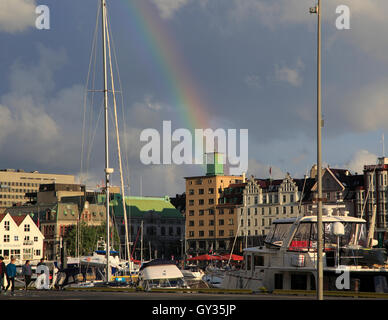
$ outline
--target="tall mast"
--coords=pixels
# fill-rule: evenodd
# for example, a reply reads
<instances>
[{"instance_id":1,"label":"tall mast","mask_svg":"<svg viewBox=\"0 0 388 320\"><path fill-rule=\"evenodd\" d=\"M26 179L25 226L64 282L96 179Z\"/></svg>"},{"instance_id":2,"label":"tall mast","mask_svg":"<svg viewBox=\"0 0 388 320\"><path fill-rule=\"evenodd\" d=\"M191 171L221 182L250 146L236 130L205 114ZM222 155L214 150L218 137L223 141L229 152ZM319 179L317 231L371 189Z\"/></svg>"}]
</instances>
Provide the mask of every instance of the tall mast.
<instances>
[{"instance_id":1,"label":"tall mast","mask_svg":"<svg viewBox=\"0 0 388 320\"><path fill-rule=\"evenodd\" d=\"M317 13L318 18L317 35L317 161L318 199L318 211L317 216L318 238L318 250L317 273L318 278L317 289L317 300L323 300L323 260L322 262L323 254L322 252L323 248L323 235L322 212L322 170L321 139L322 138L321 133L322 126L321 111L321 0L318 0Z\"/></svg>"},{"instance_id":2,"label":"tall mast","mask_svg":"<svg viewBox=\"0 0 388 320\"><path fill-rule=\"evenodd\" d=\"M112 173L112 169L109 168L109 157L108 122L108 98L107 77L106 54L106 0L101 0L102 16L102 33L103 55L103 63L104 99L104 104L105 136L105 174L106 196L106 230L107 234L106 249L106 282L110 282L110 267L109 263L110 243L110 228L109 209L110 173Z\"/></svg>"}]
</instances>

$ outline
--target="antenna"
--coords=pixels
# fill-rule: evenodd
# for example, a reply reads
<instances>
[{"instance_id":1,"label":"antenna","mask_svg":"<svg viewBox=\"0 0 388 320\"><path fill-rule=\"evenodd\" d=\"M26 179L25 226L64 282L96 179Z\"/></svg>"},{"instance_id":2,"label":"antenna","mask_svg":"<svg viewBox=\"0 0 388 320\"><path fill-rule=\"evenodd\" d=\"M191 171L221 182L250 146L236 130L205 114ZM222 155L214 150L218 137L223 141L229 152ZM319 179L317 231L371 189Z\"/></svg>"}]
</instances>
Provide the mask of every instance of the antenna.
<instances>
[{"instance_id":1,"label":"antenna","mask_svg":"<svg viewBox=\"0 0 388 320\"><path fill-rule=\"evenodd\" d=\"M382 157L385 157L385 145L384 136L384 132L382 135L382 141L381 139L382 147Z\"/></svg>"}]
</instances>

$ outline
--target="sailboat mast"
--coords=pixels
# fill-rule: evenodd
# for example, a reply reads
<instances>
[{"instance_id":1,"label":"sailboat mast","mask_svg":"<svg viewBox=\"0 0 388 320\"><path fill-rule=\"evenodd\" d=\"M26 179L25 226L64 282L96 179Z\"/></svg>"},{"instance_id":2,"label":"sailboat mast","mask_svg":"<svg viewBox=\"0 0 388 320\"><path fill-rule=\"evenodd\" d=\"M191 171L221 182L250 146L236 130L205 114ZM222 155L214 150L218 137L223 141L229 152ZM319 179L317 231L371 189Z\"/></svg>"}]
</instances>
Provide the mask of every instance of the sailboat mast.
<instances>
[{"instance_id":1,"label":"sailboat mast","mask_svg":"<svg viewBox=\"0 0 388 320\"><path fill-rule=\"evenodd\" d=\"M321 153L322 145L322 118L321 114L322 110L321 103L321 37L321 0L318 0L317 11L317 15L318 19L317 24L317 168L318 196L318 210L317 217L318 239L317 279L317 300L323 300L323 234L322 211L322 151Z\"/></svg>"},{"instance_id":2,"label":"sailboat mast","mask_svg":"<svg viewBox=\"0 0 388 320\"><path fill-rule=\"evenodd\" d=\"M105 131L105 175L106 197L106 230L107 234L106 249L106 281L109 282L110 280L110 268L109 264L110 242L110 231L109 206L110 176L111 170L109 167L109 151L108 128L108 98L107 77L106 54L106 0L101 0L102 16L102 33L103 55L103 63L104 99L104 109Z\"/></svg>"}]
</instances>

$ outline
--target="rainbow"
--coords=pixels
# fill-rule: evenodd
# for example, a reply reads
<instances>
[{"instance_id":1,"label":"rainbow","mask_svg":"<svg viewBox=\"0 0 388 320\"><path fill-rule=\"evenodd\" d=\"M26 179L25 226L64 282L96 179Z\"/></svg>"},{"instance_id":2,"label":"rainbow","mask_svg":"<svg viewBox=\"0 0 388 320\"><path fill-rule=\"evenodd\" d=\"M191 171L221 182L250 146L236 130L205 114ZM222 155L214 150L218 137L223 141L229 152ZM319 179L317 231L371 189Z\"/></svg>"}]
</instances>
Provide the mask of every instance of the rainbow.
<instances>
[{"instance_id":1,"label":"rainbow","mask_svg":"<svg viewBox=\"0 0 388 320\"><path fill-rule=\"evenodd\" d=\"M171 96L172 101L189 130L209 128L209 123L206 104L191 76L191 72L187 67L182 54L168 30L166 24L163 23L156 9L149 1L141 0L122 0L123 4L129 8L130 14L130 27L134 29L136 38L132 39L141 45L145 55L151 56L149 62L162 74L165 79L166 88Z\"/></svg>"}]
</instances>

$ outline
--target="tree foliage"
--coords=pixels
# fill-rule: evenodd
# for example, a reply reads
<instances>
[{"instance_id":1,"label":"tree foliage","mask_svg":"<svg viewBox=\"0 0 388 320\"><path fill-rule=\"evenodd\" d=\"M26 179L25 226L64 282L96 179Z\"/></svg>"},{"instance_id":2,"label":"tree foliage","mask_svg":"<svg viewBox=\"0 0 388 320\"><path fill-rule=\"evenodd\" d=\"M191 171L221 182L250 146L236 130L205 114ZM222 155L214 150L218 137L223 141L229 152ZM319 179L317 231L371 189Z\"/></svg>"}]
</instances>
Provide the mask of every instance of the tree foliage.
<instances>
[{"instance_id":1,"label":"tree foliage","mask_svg":"<svg viewBox=\"0 0 388 320\"><path fill-rule=\"evenodd\" d=\"M106 243L106 223L99 226L88 226L85 222L81 222L79 226L79 255L91 255L97 248L97 241L102 238ZM67 250L67 254L71 256L76 256L77 238L77 228L75 225L67 234L64 240L66 242ZM112 243L112 236L111 238L111 248L114 250L118 250L120 241L116 228L111 228L111 235L114 230L114 239Z\"/></svg>"}]
</instances>

